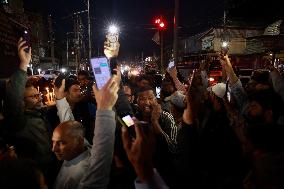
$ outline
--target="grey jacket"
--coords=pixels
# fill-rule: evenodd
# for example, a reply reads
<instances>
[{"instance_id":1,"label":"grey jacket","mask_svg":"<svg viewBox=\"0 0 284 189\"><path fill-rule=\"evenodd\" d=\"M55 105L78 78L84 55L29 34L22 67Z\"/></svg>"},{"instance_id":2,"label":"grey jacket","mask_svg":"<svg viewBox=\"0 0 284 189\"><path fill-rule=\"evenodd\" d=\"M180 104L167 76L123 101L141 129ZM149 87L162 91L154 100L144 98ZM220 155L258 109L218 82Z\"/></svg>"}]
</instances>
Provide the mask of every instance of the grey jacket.
<instances>
[{"instance_id":1,"label":"grey jacket","mask_svg":"<svg viewBox=\"0 0 284 189\"><path fill-rule=\"evenodd\" d=\"M92 188L93 189L106 189L109 181L109 177L113 155L115 136L115 129L116 125L115 120L115 112L108 110L97 110L96 116L95 127L95 135L93 138L93 145L91 151L91 156L89 160L89 166L84 175L83 179L81 180L79 188L82 189Z\"/></svg>"}]
</instances>

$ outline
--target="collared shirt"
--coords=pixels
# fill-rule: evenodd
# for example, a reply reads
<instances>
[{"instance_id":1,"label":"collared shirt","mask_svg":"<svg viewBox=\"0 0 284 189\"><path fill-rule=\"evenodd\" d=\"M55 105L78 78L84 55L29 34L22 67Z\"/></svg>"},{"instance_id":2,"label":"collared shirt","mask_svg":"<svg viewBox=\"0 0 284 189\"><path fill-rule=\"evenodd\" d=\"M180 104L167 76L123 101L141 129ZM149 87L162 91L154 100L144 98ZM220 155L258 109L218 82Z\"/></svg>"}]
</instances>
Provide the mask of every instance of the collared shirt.
<instances>
[{"instance_id":1,"label":"collared shirt","mask_svg":"<svg viewBox=\"0 0 284 189\"><path fill-rule=\"evenodd\" d=\"M156 169L154 169L153 174L153 175L149 180L142 183L143 182L139 182L138 177L135 181L135 189L169 189L169 188L161 177Z\"/></svg>"},{"instance_id":2,"label":"collared shirt","mask_svg":"<svg viewBox=\"0 0 284 189\"><path fill-rule=\"evenodd\" d=\"M69 161L64 161L59 172L53 187L55 189L77 189L81 180L83 177L89 165L89 161L91 154L90 150L89 148L75 158Z\"/></svg>"}]
</instances>

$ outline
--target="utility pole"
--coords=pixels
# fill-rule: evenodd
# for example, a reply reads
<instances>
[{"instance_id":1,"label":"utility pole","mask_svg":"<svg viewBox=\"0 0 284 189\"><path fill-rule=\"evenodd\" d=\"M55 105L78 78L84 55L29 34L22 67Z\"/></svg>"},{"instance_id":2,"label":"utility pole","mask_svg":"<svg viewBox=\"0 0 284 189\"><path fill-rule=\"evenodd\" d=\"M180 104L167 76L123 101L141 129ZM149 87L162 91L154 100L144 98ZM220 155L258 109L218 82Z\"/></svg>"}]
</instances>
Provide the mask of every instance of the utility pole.
<instances>
[{"instance_id":1,"label":"utility pole","mask_svg":"<svg viewBox=\"0 0 284 189\"><path fill-rule=\"evenodd\" d=\"M91 48L92 50L91 45L91 29L90 14L90 2L89 1L91 0L87 0L87 4L88 16L88 40L89 54L88 52L89 56L89 58L90 60L92 55L91 54Z\"/></svg>"},{"instance_id":2,"label":"utility pole","mask_svg":"<svg viewBox=\"0 0 284 189\"><path fill-rule=\"evenodd\" d=\"M69 67L69 34L74 34L74 32L67 32L66 35L66 66Z\"/></svg>"},{"instance_id":3,"label":"utility pole","mask_svg":"<svg viewBox=\"0 0 284 189\"><path fill-rule=\"evenodd\" d=\"M68 32L66 35L67 40L66 38L66 62L68 68L69 66L69 45L68 36Z\"/></svg>"},{"instance_id":4,"label":"utility pole","mask_svg":"<svg viewBox=\"0 0 284 189\"><path fill-rule=\"evenodd\" d=\"M174 65L177 66L178 62L178 34L179 18L179 0L175 0L175 8L174 25L174 36L173 49Z\"/></svg>"},{"instance_id":5,"label":"utility pole","mask_svg":"<svg viewBox=\"0 0 284 189\"><path fill-rule=\"evenodd\" d=\"M48 23L49 35L50 47L51 55L51 59L53 67L55 66L55 62L54 49L54 33L52 27L52 19L50 14L48 17Z\"/></svg>"},{"instance_id":6,"label":"utility pole","mask_svg":"<svg viewBox=\"0 0 284 189\"><path fill-rule=\"evenodd\" d=\"M76 39L75 46L75 53L76 51L75 56L76 68L77 72L80 68L81 60L81 52L80 54L81 48L81 36L80 38L81 30L81 24L79 14L77 14L73 13L76 15L76 19L74 21L74 31Z\"/></svg>"}]
</instances>

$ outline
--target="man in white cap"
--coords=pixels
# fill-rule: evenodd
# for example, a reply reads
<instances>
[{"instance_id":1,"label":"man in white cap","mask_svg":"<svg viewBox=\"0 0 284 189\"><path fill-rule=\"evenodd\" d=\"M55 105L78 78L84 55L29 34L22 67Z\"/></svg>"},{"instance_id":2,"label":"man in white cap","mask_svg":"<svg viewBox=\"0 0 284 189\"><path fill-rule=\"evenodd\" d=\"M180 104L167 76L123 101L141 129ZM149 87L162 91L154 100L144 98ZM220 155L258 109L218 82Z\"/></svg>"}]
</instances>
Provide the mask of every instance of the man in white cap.
<instances>
[{"instance_id":1,"label":"man in white cap","mask_svg":"<svg viewBox=\"0 0 284 189\"><path fill-rule=\"evenodd\" d=\"M212 91L214 94L220 98L223 98L226 92L226 84L222 83L218 83L213 86L208 88L208 91Z\"/></svg>"}]
</instances>

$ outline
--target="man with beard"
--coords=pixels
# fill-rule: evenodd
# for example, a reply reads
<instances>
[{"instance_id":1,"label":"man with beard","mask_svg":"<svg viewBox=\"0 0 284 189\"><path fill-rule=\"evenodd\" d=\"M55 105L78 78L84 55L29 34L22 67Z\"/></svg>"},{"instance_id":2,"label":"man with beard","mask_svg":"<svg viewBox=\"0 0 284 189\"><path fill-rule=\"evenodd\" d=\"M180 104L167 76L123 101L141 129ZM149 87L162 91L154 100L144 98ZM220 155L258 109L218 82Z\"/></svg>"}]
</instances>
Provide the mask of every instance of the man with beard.
<instances>
[{"instance_id":1,"label":"man with beard","mask_svg":"<svg viewBox=\"0 0 284 189\"><path fill-rule=\"evenodd\" d=\"M255 89L248 94L246 92L242 86L242 84L234 72L228 55L220 55L220 61L228 76L232 94L236 100L240 112L245 119L244 131L247 142L251 148L248 155L250 159L251 168L250 173L245 182L245 184L249 185L253 188L283 188L284 184L283 179L283 164L284 160L283 135L282 137L283 129L283 102L280 95L282 95L281 91L283 91L283 80L279 80L272 75L276 73L271 73L270 74L274 88L264 89ZM273 72L273 68L269 70Z\"/></svg>"},{"instance_id":2,"label":"man with beard","mask_svg":"<svg viewBox=\"0 0 284 189\"><path fill-rule=\"evenodd\" d=\"M6 127L7 138L11 139L11 143L16 147L16 151L19 157L34 159L45 174L52 168L51 163L54 158L51 149L51 144L50 139L51 135L51 131L44 112L42 110L42 101L41 96L35 87L30 84L27 80L27 67L31 60L31 47L28 52L24 50L28 48L25 41L21 38L18 43L18 53L20 60L19 68L13 73L7 86L6 97L6 113L5 118L7 118Z\"/></svg>"},{"instance_id":3,"label":"man with beard","mask_svg":"<svg viewBox=\"0 0 284 189\"><path fill-rule=\"evenodd\" d=\"M174 163L173 161L174 157L178 151L177 146L177 139L178 129L173 117L170 113L163 111L161 107L158 103L154 92L151 87L145 87L140 89L140 90L137 94L137 102L139 109L136 115L137 119L148 123L148 125L142 127L152 127L155 135L156 143L156 151L154 155L154 165L157 169L163 178L169 186L172 186L175 178L174 167Z\"/></svg>"}]
</instances>

